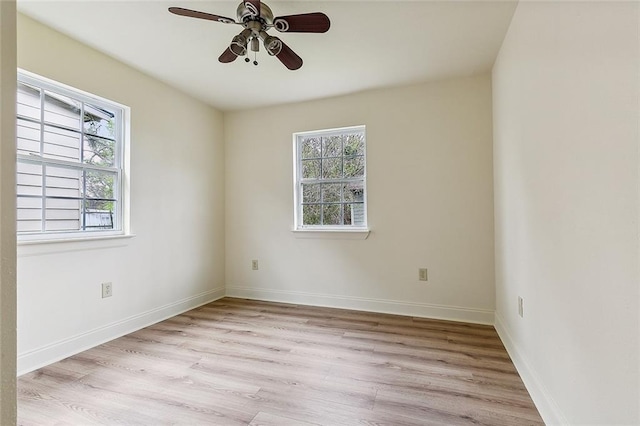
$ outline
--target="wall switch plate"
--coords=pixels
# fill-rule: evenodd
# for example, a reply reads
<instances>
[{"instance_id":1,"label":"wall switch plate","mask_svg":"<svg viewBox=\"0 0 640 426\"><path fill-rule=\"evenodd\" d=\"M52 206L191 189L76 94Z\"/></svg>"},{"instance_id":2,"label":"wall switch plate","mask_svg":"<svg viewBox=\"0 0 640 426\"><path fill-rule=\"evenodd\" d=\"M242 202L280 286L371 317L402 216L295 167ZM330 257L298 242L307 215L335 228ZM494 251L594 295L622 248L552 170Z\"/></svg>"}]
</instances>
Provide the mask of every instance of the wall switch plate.
<instances>
[{"instance_id":1,"label":"wall switch plate","mask_svg":"<svg viewBox=\"0 0 640 426\"><path fill-rule=\"evenodd\" d=\"M112 297L112 283L110 282L105 282L107 283L102 283L102 298Z\"/></svg>"},{"instance_id":2,"label":"wall switch plate","mask_svg":"<svg viewBox=\"0 0 640 426\"><path fill-rule=\"evenodd\" d=\"M518 297L518 313L520 317L523 317L523 298L519 296Z\"/></svg>"},{"instance_id":3,"label":"wall switch plate","mask_svg":"<svg viewBox=\"0 0 640 426\"><path fill-rule=\"evenodd\" d=\"M419 280L422 281L427 281L428 279L428 272L427 268L420 268L419 271Z\"/></svg>"},{"instance_id":4,"label":"wall switch plate","mask_svg":"<svg viewBox=\"0 0 640 426\"><path fill-rule=\"evenodd\" d=\"M252 260L252 270L257 270L259 269L258 260Z\"/></svg>"}]
</instances>

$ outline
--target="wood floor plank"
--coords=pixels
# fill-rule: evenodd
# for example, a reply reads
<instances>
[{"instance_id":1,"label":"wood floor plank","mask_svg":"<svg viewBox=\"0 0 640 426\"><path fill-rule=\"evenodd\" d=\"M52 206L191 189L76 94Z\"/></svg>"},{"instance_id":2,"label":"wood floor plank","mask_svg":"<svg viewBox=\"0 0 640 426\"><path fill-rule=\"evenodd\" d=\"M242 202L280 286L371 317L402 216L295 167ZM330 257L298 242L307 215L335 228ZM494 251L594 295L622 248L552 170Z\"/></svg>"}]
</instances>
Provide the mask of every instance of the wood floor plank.
<instances>
[{"instance_id":1,"label":"wood floor plank","mask_svg":"<svg viewBox=\"0 0 640 426\"><path fill-rule=\"evenodd\" d=\"M542 425L542 421L495 330L489 326L394 315L229 298L225 298L122 337L20 377L18 381L18 424L25 425L246 425L252 426L383 425Z\"/></svg>"},{"instance_id":2,"label":"wood floor plank","mask_svg":"<svg viewBox=\"0 0 640 426\"><path fill-rule=\"evenodd\" d=\"M317 426L317 423L310 423L305 421L301 421L277 415L263 412L259 412L249 424L249 426Z\"/></svg>"}]
</instances>

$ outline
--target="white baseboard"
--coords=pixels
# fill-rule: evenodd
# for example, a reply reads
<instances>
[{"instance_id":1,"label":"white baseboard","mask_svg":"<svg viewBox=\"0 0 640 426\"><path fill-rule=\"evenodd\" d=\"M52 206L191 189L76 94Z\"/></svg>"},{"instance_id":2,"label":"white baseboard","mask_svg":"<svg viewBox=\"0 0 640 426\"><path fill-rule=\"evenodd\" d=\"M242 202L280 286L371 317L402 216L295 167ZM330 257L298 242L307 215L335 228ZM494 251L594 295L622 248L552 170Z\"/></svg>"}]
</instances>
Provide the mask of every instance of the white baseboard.
<instances>
[{"instance_id":1,"label":"white baseboard","mask_svg":"<svg viewBox=\"0 0 640 426\"><path fill-rule=\"evenodd\" d=\"M80 334L50 344L24 353L18 354L17 365L18 376L45 366L124 335L128 334L171 317L224 297L226 292L223 286L215 289L162 306Z\"/></svg>"},{"instance_id":2,"label":"white baseboard","mask_svg":"<svg viewBox=\"0 0 640 426\"><path fill-rule=\"evenodd\" d=\"M546 425L552 426L559 425L567 425L569 423L533 368L521 350L519 350L511 336L504 322L497 312L495 314L495 328L524 383L529 393Z\"/></svg>"},{"instance_id":3,"label":"white baseboard","mask_svg":"<svg viewBox=\"0 0 640 426\"><path fill-rule=\"evenodd\" d=\"M421 317L490 325L494 325L494 310L476 309L400 301L320 294L269 289L262 289L231 286L226 286L226 295L232 297L306 305L320 306L347 309Z\"/></svg>"}]
</instances>

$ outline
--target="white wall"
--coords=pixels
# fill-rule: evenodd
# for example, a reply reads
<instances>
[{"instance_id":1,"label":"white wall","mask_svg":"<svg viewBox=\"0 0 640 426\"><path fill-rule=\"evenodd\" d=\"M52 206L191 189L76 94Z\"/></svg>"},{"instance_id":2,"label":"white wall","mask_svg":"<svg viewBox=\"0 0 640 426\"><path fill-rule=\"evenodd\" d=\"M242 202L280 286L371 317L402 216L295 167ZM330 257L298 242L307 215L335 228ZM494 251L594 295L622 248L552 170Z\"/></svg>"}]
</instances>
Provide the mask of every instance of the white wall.
<instances>
[{"instance_id":1,"label":"white wall","mask_svg":"<svg viewBox=\"0 0 640 426\"><path fill-rule=\"evenodd\" d=\"M0 425L11 425L16 423L16 295L15 202L16 198L15 191L16 184L15 173L15 104L16 82L16 1L0 1Z\"/></svg>"},{"instance_id":2,"label":"white wall","mask_svg":"<svg viewBox=\"0 0 640 426\"><path fill-rule=\"evenodd\" d=\"M639 72L639 4L635 2L520 2L493 71L497 327L547 424L639 424L640 379L639 336L638 194ZM517 296L524 297L524 318L517 316Z\"/></svg>"},{"instance_id":3,"label":"white wall","mask_svg":"<svg viewBox=\"0 0 640 426\"><path fill-rule=\"evenodd\" d=\"M159 82L24 16L18 15L18 67L129 106L131 110L130 180L131 198L131 229L136 237L112 241L22 245L18 246L18 371L22 372L218 297L224 294L224 150L221 113ZM101 299L101 282L113 282L113 298Z\"/></svg>"},{"instance_id":4,"label":"white wall","mask_svg":"<svg viewBox=\"0 0 640 426\"><path fill-rule=\"evenodd\" d=\"M226 276L227 294L238 296L364 309L492 323L494 306L491 83L488 75L407 87L372 91L354 95L256 110L227 113L224 120L226 151ZM367 125L368 214L371 233L367 240L298 238L293 234L293 132L360 125ZM418 282L418 267L429 268L429 283ZM259 271L251 271L251 259L259 259Z\"/></svg>"}]
</instances>

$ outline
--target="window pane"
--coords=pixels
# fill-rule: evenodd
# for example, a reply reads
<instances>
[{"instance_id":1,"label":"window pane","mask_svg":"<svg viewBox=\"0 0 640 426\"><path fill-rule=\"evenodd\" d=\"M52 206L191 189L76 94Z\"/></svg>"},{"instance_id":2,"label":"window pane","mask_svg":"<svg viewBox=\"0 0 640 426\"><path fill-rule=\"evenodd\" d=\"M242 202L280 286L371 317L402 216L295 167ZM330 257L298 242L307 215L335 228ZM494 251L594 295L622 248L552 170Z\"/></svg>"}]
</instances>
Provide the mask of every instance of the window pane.
<instances>
[{"instance_id":1,"label":"window pane","mask_svg":"<svg viewBox=\"0 0 640 426\"><path fill-rule=\"evenodd\" d=\"M42 221L39 219L36 220L19 220L17 223L17 232L42 232Z\"/></svg>"},{"instance_id":2,"label":"window pane","mask_svg":"<svg viewBox=\"0 0 640 426\"><path fill-rule=\"evenodd\" d=\"M77 169L53 166L46 166L45 188L47 197L58 197L77 198L81 197L81 181L82 171Z\"/></svg>"},{"instance_id":3,"label":"window pane","mask_svg":"<svg viewBox=\"0 0 640 426\"><path fill-rule=\"evenodd\" d=\"M331 136L322 138L323 147L322 156L325 157L338 157L342 155L342 136Z\"/></svg>"},{"instance_id":4,"label":"window pane","mask_svg":"<svg viewBox=\"0 0 640 426\"><path fill-rule=\"evenodd\" d=\"M302 203L316 203L320 202L320 184L303 184L303 198Z\"/></svg>"},{"instance_id":5,"label":"window pane","mask_svg":"<svg viewBox=\"0 0 640 426\"><path fill-rule=\"evenodd\" d=\"M363 182L351 182L344 185L344 202L364 202L364 189Z\"/></svg>"},{"instance_id":6,"label":"window pane","mask_svg":"<svg viewBox=\"0 0 640 426\"><path fill-rule=\"evenodd\" d=\"M352 220L352 204L344 204L343 207L343 224L346 225L353 225Z\"/></svg>"},{"instance_id":7,"label":"window pane","mask_svg":"<svg viewBox=\"0 0 640 426\"><path fill-rule=\"evenodd\" d=\"M89 230L96 229L114 229L114 219L116 212L115 208L117 203L113 201L105 201L87 200L85 203L85 229Z\"/></svg>"},{"instance_id":8,"label":"window pane","mask_svg":"<svg viewBox=\"0 0 640 426\"><path fill-rule=\"evenodd\" d=\"M347 136L344 145L344 155L349 156L364 155L364 138L362 134L352 134Z\"/></svg>"},{"instance_id":9,"label":"window pane","mask_svg":"<svg viewBox=\"0 0 640 426\"><path fill-rule=\"evenodd\" d=\"M85 195L87 198L108 199L114 199L114 184L116 181L116 175L112 173L89 170L85 171Z\"/></svg>"},{"instance_id":10,"label":"window pane","mask_svg":"<svg viewBox=\"0 0 640 426\"><path fill-rule=\"evenodd\" d=\"M344 169L345 177L359 177L364 176L364 168L365 164L364 157L358 156L360 157L348 157L344 159Z\"/></svg>"},{"instance_id":11,"label":"window pane","mask_svg":"<svg viewBox=\"0 0 640 426\"><path fill-rule=\"evenodd\" d=\"M17 170L16 178L17 182L17 192L18 196L30 195L35 196L42 196L42 166L38 164L19 162L16 164Z\"/></svg>"},{"instance_id":12,"label":"window pane","mask_svg":"<svg viewBox=\"0 0 640 426\"><path fill-rule=\"evenodd\" d=\"M77 231L81 229L80 210L80 200L55 199L46 199L46 212L45 231Z\"/></svg>"},{"instance_id":13,"label":"window pane","mask_svg":"<svg viewBox=\"0 0 640 426\"><path fill-rule=\"evenodd\" d=\"M22 197L18 196L17 201L17 230L20 232L40 232L42 229L42 199L40 198Z\"/></svg>"},{"instance_id":14,"label":"window pane","mask_svg":"<svg viewBox=\"0 0 640 426\"><path fill-rule=\"evenodd\" d=\"M342 178L342 157L336 158L322 159L322 178L326 179L337 178Z\"/></svg>"},{"instance_id":15,"label":"window pane","mask_svg":"<svg viewBox=\"0 0 640 426\"><path fill-rule=\"evenodd\" d=\"M80 130L81 108L81 102L78 101L69 97L47 91L45 91L44 118L46 122L54 125L66 127L71 129Z\"/></svg>"},{"instance_id":16,"label":"window pane","mask_svg":"<svg viewBox=\"0 0 640 426\"><path fill-rule=\"evenodd\" d=\"M307 139L303 139L301 145L301 152L302 158L319 158L321 155L321 143L320 138L309 138Z\"/></svg>"},{"instance_id":17,"label":"window pane","mask_svg":"<svg viewBox=\"0 0 640 426\"><path fill-rule=\"evenodd\" d=\"M329 202L340 202L341 200L342 184L322 184L322 201L326 203Z\"/></svg>"},{"instance_id":18,"label":"window pane","mask_svg":"<svg viewBox=\"0 0 640 426\"><path fill-rule=\"evenodd\" d=\"M84 117L84 127L85 133L110 139L115 139L115 114L102 108L89 104L85 104Z\"/></svg>"},{"instance_id":19,"label":"window pane","mask_svg":"<svg viewBox=\"0 0 640 426\"><path fill-rule=\"evenodd\" d=\"M80 200L66 199L47 199L46 218L48 220L67 220L80 221L80 210L81 202Z\"/></svg>"},{"instance_id":20,"label":"window pane","mask_svg":"<svg viewBox=\"0 0 640 426\"><path fill-rule=\"evenodd\" d=\"M41 95L40 89L34 87L23 83L18 83L17 88L17 116L28 117L39 121L41 117L41 113L40 109L41 101L40 99Z\"/></svg>"},{"instance_id":21,"label":"window pane","mask_svg":"<svg viewBox=\"0 0 640 426\"><path fill-rule=\"evenodd\" d=\"M40 154L40 135L41 127L39 123L35 123L24 119L17 119L17 144L18 154L27 154L33 153Z\"/></svg>"},{"instance_id":22,"label":"window pane","mask_svg":"<svg viewBox=\"0 0 640 426\"><path fill-rule=\"evenodd\" d=\"M307 179L316 179L320 177L320 160L302 160L302 178Z\"/></svg>"},{"instance_id":23,"label":"window pane","mask_svg":"<svg viewBox=\"0 0 640 426\"><path fill-rule=\"evenodd\" d=\"M344 204L344 224L347 225L358 225L356 226L364 225L364 203L356 203L352 204Z\"/></svg>"},{"instance_id":24,"label":"window pane","mask_svg":"<svg viewBox=\"0 0 640 426\"><path fill-rule=\"evenodd\" d=\"M86 135L84 140L83 159L84 163L108 167L113 167L115 163L115 141L90 135Z\"/></svg>"},{"instance_id":25,"label":"window pane","mask_svg":"<svg viewBox=\"0 0 640 426\"><path fill-rule=\"evenodd\" d=\"M321 225L321 220L320 205L303 205L303 225Z\"/></svg>"},{"instance_id":26,"label":"window pane","mask_svg":"<svg viewBox=\"0 0 640 426\"><path fill-rule=\"evenodd\" d=\"M342 225L341 214L341 204L326 204L322 206L323 208L323 225Z\"/></svg>"},{"instance_id":27,"label":"window pane","mask_svg":"<svg viewBox=\"0 0 640 426\"><path fill-rule=\"evenodd\" d=\"M45 125L43 138L44 138L43 154L47 158L53 158L62 160L78 162L80 157L80 133L73 130L68 130L53 126Z\"/></svg>"},{"instance_id":28,"label":"window pane","mask_svg":"<svg viewBox=\"0 0 640 426\"><path fill-rule=\"evenodd\" d=\"M42 184L42 179L40 175L34 174L22 173L18 173L16 177L17 184L18 188L18 194L23 195L40 195L41 193L40 189ZM32 190L27 188L38 188L38 190Z\"/></svg>"}]
</instances>

